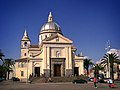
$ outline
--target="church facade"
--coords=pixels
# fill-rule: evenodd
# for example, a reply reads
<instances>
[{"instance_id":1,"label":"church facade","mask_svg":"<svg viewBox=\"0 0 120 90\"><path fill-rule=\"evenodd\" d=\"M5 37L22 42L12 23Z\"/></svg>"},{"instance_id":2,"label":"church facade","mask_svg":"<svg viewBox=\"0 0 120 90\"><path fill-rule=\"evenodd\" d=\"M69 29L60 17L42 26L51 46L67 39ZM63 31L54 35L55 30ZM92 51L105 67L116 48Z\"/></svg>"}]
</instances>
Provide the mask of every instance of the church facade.
<instances>
[{"instance_id":1,"label":"church facade","mask_svg":"<svg viewBox=\"0 0 120 90\"><path fill-rule=\"evenodd\" d=\"M35 76L41 76L42 74L46 74L46 76L54 77L59 76L61 77L73 75L79 75L84 74L84 57L81 52L80 56L76 55L76 53L77 48L73 45L73 41L68 38L64 36L59 25L55 22L54 23L53 17L51 12L50 11L48 18L48 22L44 24L41 28L39 35L39 41L38 45L33 45L32 46L31 41L26 30L25 31L23 37L21 41L21 58L15 61L15 76L21 79L25 79L28 78L29 75L32 74Z\"/></svg>"}]
</instances>

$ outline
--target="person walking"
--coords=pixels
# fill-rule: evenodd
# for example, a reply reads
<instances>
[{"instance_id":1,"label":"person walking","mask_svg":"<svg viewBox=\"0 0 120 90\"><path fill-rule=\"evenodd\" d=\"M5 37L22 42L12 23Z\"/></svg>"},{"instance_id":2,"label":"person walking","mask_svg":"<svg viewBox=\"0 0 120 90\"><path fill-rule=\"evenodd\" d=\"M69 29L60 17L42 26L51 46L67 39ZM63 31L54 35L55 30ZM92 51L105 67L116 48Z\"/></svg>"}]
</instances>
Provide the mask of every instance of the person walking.
<instances>
[{"instance_id":1,"label":"person walking","mask_svg":"<svg viewBox=\"0 0 120 90\"><path fill-rule=\"evenodd\" d=\"M47 82L47 78L45 72L42 76L43 78L43 82L46 83Z\"/></svg>"},{"instance_id":2,"label":"person walking","mask_svg":"<svg viewBox=\"0 0 120 90\"><path fill-rule=\"evenodd\" d=\"M31 85L32 82L34 77L33 78L33 73L29 75L29 79Z\"/></svg>"},{"instance_id":3,"label":"person walking","mask_svg":"<svg viewBox=\"0 0 120 90\"><path fill-rule=\"evenodd\" d=\"M29 77L29 81L31 85L32 80L30 79L32 79L32 75L30 73Z\"/></svg>"},{"instance_id":4,"label":"person walking","mask_svg":"<svg viewBox=\"0 0 120 90\"><path fill-rule=\"evenodd\" d=\"M52 82L52 78L50 76L48 79L48 82Z\"/></svg>"},{"instance_id":5,"label":"person walking","mask_svg":"<svg viewBox=\"0 0 120 90\"><path fill-rule=\"evenodd\" d=\"M111 88L112 88L116 85L113 84L113 80L110 78L108 81L110 89Z\"/></svg>"},{"instance_id":6,"label":"person walking","mask_svg":"<svg viewBox=\"0 0 120 90\"><path fill-rule=\"evenodd\" d=\"M94 83L94 87L97 88L97 78L95 76L93 80Z\"/></svg>"}]
</instances>

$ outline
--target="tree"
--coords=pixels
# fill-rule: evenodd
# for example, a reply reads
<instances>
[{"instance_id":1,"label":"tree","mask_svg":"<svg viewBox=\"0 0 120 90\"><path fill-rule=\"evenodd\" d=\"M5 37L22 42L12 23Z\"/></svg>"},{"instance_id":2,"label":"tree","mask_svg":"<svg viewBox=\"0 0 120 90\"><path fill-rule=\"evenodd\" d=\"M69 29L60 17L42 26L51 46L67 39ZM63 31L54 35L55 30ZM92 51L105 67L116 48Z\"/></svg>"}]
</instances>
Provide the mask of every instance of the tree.
<instances>
[{"instance_id":1,"label":"tree","mask_svg":"<svg viewBox=\"0 0 120 90\"><path fill-rule=\"evenodd\" d=\"M3 65L5 69L6 73L5 72L6 75L5 76L7 75L8 76L7 79L9 79L9 75L11 71L13 71L11 67L12 65L13 67L14 63L13 59L7 58L6 60L5 58ZM5 78L6 78L7 77L5 77Z\"/></svg>"},{"instance_id":2,"label":"tree","mask_svg":"<svg viewBox=\"0 0 120 90\"><path fill-rule=\"evenodd\" d=\"M101 64L104 64L105 66L107 65L107 66L109 66L109 63L110 63L110 78L112 78L114 80L114 68L113 67L114 66L114 63L119 63L119 61L118 61L118 56L115 53L111 53L111 54L105 54L103 58ZM108 61L108 60L110 60ZM110 62L108 63L108 62Z\"/></svg>"},{"instance_id":3,"label":"tree","mask_svg":"<svg viewBox=\"0 0 120 90\"><path fill-rule=\"evenodd\" d=\"M3 77L3 72L4 70L2 65L0 65L0 77ZM2 52L0 48L0 60L3 61L3 57L5 56Z\"/></svg>"},{"instance_id":4,"label":"tree","mask_svg":"<svg viewBox=\"0 0 120 90\"><path fill-rule=\"evenodd\" d=\"M0 77L3 77L3 67L4 66L0 65Z\"/></svg>"},{"instance_id":5,"label":"tree","mask_svg":"<svg viewBox=\"0 0 120 90\"><path fill-rule=\"evenodd\" d=\"M3 65L0 65L0 77L4 77L6 81L6 77L7 67Z\"/></svg>"},{"instance_id":6,"label":"tree","mask_svg":"<svg viewBox=\"0 0 120 90\"><path fill-rule=\"evenodd\" d=\"M3 60L4 55L5 56L2 52L0 48L0 60L4 61Z\"/></svg>"},{"instance_id":7,"label":"tree","mask_svg":"<svg viewBox=\"0 0 120 90\"><path fill-rule=\"evenodd\" d=\"M103 68L100 64L96 64L95 66L94 64L93 70L96 70L94 72L94 76L98 78L99 76L99 72L100 70L104 70L104 66Z\"/></svg>"},{"instance_id":8,"label":"tree","mask_svg":"<svg viewBox=\"0 0 120 90\"><path fill-rule=\"evenodd\" d=\"M93 65L93 62L91 62L91 59L87 59L87 57L84 61L84 67L87 71L87 77L89 74L89 67Z\"/></svg>"}]
</instances>

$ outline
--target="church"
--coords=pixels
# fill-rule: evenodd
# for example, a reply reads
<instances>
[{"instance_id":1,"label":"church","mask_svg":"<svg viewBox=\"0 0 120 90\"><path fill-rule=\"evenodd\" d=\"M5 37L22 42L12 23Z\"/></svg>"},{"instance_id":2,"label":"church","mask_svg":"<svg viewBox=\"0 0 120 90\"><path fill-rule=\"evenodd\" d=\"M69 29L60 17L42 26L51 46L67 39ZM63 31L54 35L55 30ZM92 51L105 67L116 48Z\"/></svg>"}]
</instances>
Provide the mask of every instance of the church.
<instances>
[{"instance_id":1,"label":"church","mask_svg":"<svg viewBox=\"0 0 120 90\"><path fill-rule=\"evenodd\" d=\"M48 77L61 77L75 75L83 75L84 73L84 57L82 54L82 52L80 55L76 55L77 48L73 45L73 41L63 35L62 31L60 27L54 20L52 13L50 12L48 16L48 21L41 27L38 39L39 39L39 43L37 45L33 45L32 46L31 41L26 30L25 31L22 39L21 40L21 58L15 61L15 76L21 79L26 79L28 78L30 74L32 74L37 77L39 77L43 74L44 74Z\"/></svg>"}]
</instances>

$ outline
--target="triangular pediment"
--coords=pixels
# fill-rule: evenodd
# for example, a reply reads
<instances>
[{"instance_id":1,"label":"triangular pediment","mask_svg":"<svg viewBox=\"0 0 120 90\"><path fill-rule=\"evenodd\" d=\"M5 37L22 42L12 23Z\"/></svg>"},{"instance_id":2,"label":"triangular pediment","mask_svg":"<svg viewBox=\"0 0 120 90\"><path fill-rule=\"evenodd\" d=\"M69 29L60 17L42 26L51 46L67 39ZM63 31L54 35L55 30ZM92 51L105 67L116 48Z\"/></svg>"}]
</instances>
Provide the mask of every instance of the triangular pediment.
<instances>
[{"instance_id":1,"label":"triangular pediment","mask_svg":"<svg viewBox=\"0 0 120 90\"><path fill-rule=\"evenodd\" d=\"M43 40L43 43L71 43L72 45L73 41L62 35L58 33L56 34L54 34L54 35L47 38Z\"/></svg>"}]
</instances>

